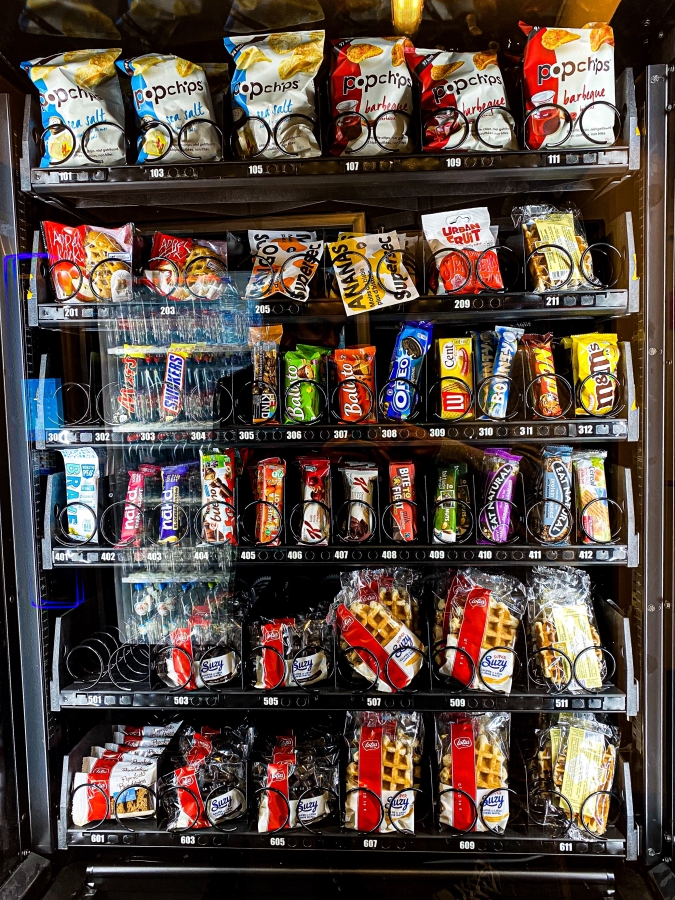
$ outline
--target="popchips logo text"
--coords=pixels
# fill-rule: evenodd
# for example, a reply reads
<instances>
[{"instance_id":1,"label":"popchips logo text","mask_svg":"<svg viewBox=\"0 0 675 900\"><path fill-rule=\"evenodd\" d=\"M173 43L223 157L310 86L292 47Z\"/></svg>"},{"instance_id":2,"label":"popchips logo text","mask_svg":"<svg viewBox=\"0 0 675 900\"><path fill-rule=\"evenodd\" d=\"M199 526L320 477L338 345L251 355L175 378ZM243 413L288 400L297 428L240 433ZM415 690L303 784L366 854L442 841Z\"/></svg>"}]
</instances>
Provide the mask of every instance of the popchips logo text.
<instances>
[{"instance_id":1,"label":"popchips logo text","mask_svg":"<svg viewBox=\"0 0 675 900\"><path fill-rule=\"evenodd\" d=\"M293 81L266 83L244 81L239 83L234 86L233 91L234 95L242 94L249 99L254 99L262 94L282 94L288 90L299 90L299 81Z\"/></svg>"},{"instance_id":2,"label":"popchips logo text","mask_svg":"<svg viewBox=\"0 0 675 900\"><path fill-rule=\"evenodd\" d=\"M570 60L560 63L539 65L537 69L537 80L539 85L541 85L550 78L559 78L563 83L568 78L572 77L575 73L591 73L596 75L602 72L610 72L611 60L603 60L590 56L587 60L583 60L576 63Z\"/></svg>"},{"instance_id":3,"label":"popchips logo text","mask_svg":"<svg viewBox=\"0 0 675 900\"><path fill-rule=\"evenodd\" d=\"M483 75L479 73L468 78L459 78L453 81L439 84L432 89L432 93L435 103L440 104L443 98L447 95L453 95L458 99L467 89L479 86L491 87L494 85L503 85L502 78L498 75Z\"/></svg>"},{"instance_id":4,"label":"popchips logo text","mask_svg":"<svg viewBox=\"0 0 675 900\"><path fill-rule=\"evenodd\" d=\"M401 90L408 86L412 86L412 80L409 74L395 72L391 70L380 75L372 74L358 76L350 75L343 78L343 93L345 95L351 91L360 90L366 93L373 89L383 85L391 85Z\"/></svg>"},{"instance_id":5,"label":"popchips logo text","mask_svg":"<svg viewBox=\"0 0 675 900\"><path fill-rule=\"evenodd\" d=\"M200 80L186 80L180 81L176 79L175 83L167 85L159 84L147 86L134 92L134 101L137 108L140 109L146 101L151 101L156 104L160 103L168 96L175 96L184 95L188 97L195 93L204 91L204 83Z\"/></svg>"}]
</instances>

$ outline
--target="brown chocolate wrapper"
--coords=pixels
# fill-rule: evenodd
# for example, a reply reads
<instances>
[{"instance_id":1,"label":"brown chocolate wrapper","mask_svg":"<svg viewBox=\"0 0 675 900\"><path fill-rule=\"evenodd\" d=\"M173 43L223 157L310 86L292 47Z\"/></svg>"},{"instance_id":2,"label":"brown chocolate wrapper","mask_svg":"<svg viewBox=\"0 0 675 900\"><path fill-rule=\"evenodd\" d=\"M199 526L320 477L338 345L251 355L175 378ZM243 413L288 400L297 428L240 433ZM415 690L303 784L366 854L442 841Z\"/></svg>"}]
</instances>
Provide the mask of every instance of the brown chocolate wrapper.
<instances>
[{"instance_id":1,"label":"brown chocolate wrapper","mask_svg":"<svg viewBox=\"0 0 675 900\"><path fill-rule=\"evenodd\" d=\"M297 460L300 466L303 508L300 538L302 543L316 545L326 545L330 536L331 475L330 470L330 460L325 458L302 457Z\"/></svg>"},{"instance_id":2,"label":"brown chocolate wrapper","mask_svg":"<svg viewBox=\"0 0 675 900\"><path fill-rule=\"evenodd\" d=\"M257 470L257 500L262 501L257 507L256 530L256 543L271 546L277 546L281 544L281 537L283 518L284 487L286 471L286 462L278 458L269 458L258 463Z\"/></svg>"},{"instance_id":3,"label":"brown chocolate wrapper","mask_svg":"<svg viewBox=\"0 0 675 900\"><path fill-rule=\"evenodd\" d=\"M530 381L537 379L532 385L531 390L534 401L533 405L536 416L546 418L560 418L563 413L559 398L557 381L555 377L555 368L552 350L552 333L544 335L524 335L520 342L525 352Z\"/></svg>"},{"instance_id":4,"label":"brown chocolate wrapper","mask_svg":"<svg viewBox=\"0 0 675 900\"><path fill-rule=\"evenodd\" d=\"M394 525L392 536L395 542L410 542L416 539L416 508L413 504L416 496L415 483L415 468L413 462L392 462L389 466L389 481L390 501L393 505L389 508Z\"/></svg>"},{"instance_id":5,"label":"brown chocolate wrapper","mask_svg":"<svg viewBox=\"0 0 675 900\"><path fill-rule=\"evenodd\" d=\"M252 424L278 424L280 403L278 370L279 348L283 333L282 326L249 327L249 341L252 347L253 382L252 387Z\"/></svg>"},{"instance_id":6,"label":"brown chocolate wrapper","mask_svg":"<svg viewBox=\"0 0 675 900\"><path fill-rule=\"evenodd\" d=\"M349 540L360 542L367 539L372 535L375 528L373 506L375 484L378 474L377 466L371 463L348 463L343 471L346 498L350 502L347 508L348 518L347 536Z\"/></svg>"}]
</instances>

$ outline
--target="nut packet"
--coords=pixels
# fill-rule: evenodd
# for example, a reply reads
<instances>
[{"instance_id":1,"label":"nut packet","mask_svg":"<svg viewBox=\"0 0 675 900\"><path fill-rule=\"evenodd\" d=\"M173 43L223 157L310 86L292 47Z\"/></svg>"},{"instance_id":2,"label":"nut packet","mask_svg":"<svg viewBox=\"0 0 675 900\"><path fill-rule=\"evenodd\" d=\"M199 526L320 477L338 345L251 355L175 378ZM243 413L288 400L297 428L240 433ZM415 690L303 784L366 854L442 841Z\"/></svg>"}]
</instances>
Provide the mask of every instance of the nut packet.
<instances>
[{"instance_id":1,"label":"nut packet","mask_svg":"<svg viewBox=\"0 0 675 900\"><path fill-rule=\"evenodd\" d=\"M114 230L91 225L69 226L43 220L41 228L48 259L52 288L58 302L109 302L130 301L132 297L132 266L134 226L130 223Z\"/></svg>"},{"instance_id":2,"label":"nut packet","mask_svg":"<svg viewBox=\"0 0 675 900\"><path fill-rule=\"evenodd\" d=\"M438 49L422 49L405 45L406 63L421 88L421 108L423 120L422 147L424 152L436 153L457 150L514 150L518 148L514 132L514 121L508 109L508 102L496 52L484 51L473 53L446 52Z\"/></svg>"},{"instance_id":3,"label":"nut packet","mask_svg":"<svg viewBox=\"0 0 675 900\"><path fill-rule=\"evenodd\" d=\"M616 375L620 353L616 334L591 333L563 338L561 346L571 350L576 400L575 414L579 416L590 415L599 416L611 414L615 408L619 386Z\"/></svg>"},{"instance_id":4,"label":"nut packet","mask_svg":"<svg viewBox=\"0 0 675 900\"><path fill-rule=\"evenodd\" d=\"M396 833L411 834L415 831L414 814L416 792L412 789L419 787L422 775L422 762L424 727L421 714L416 712L346 712L345 735L349 755L346 773L345 827L365 832Z\"/></svg>"},{"instance_id":5,"label":"nut packet","mask_svg":"<svg viewBox=\"0 0 675 900\"><path fill-rule=\"evenodd\" d=\"M43 128L43 154L40 164L41 168L68 163L68 167L105 166L121 165L126 163L124 106L115 61L122 51L118 48L103 50L78 50L31 60L20 64L38 90Z\"/></svg>"},{"instance_id":6,"label":"nut packet","mask_svg":"<svg viewBox=\"0 0 675 900\"><path fill-rule=\"evenodd\" d=\"M530 653L545 683L557 691L582 692L601 689L607 673L607 669L592 603L590 577L582 570L564 566L554 567L534 567L528 576L528 622L532 647Z\"/></svg>"},{"instance_id":7,"label":"nut packet","mask_svg":"<svg viewBox=\"0 0 675 900\"><path fill-rule=\"evenodd\" d=\"M449 571L440 583L435 593L434 644L434 659L442 674L456 679L470 689L510 694L515 666L515 648L519 627L526 610L526 594L524 586L513 576L486 572L470 568L456 572Z\"/></svg>"},{"instance_id":8,"label":"nut packet","mask_svg":"<svg viewBox=\"0 0 675 900\"><path fill-rule=\"evenodd\" d=\"M527 37L523 59L523 86L527 116L525 128L526 146L532 149L543 149L547 147L563 147L567 149L586 147L596 149L609 146L615 142L614 129L617 117L613 108L615 103L614 42L612 27L605 23L590 23L581 28L530 26L520 22L520 27Z\"/></svg>"},{"instance_id":9,"label":"nut packet","mask_svg":"<svg viewBox=\"0 0 675 900\"><path fill-rule=\"evenodd\" d=\"M133 104L139 129L137 141L138 163L188 163L195 161L221 160L222 156L220 127L216 122L208 81L201 66L171 54L158 54L154 53L117 62L119 69L130 77Z\"/></svg>"},{"instance_id":10,"label":"nut packet","mask_svg":"<svg viewBox=\"0 0 675 900\"><path fill-rule=\"evenodd\" d=\"M600 287L593 273L593 264L586 237L578 210L561 211L547 204L513 208L512 213L514 224L522 227L526 254L533 290L538 293L553 291L591 290Z\"/></svg>"},{"instance_id":11,"label":"nut packet","mask_svg":"<svg viewBox=\"0 0 675 900\"><path fill-rule=\"evenodd\" d=\"M577 513L580 521L583 543L610 543L612 539L612 530L609 515L609 508L604 463L607 454L605 450L575 450L572 455L572 464L575 476Z\"/></svg>"},{"instance_id":12,"label":"nut packet","mask_svg":"<svg viewBox=\"0 0 675 900\"><path fill-rule=\"evenodd\" d=\"M309 299L311 282L318 269L323 255L324 245L323 241L314 239L308 242L296 236L277 236L266 241L251 240L251 250L253 257L253 264L250 278L246 288L245 299L250 300L261 300L278 293L290 300L305 302Z\"/></svg>"},{"instance_id":13,"label":"nut packet","mask_svg":"<svg viewBox=\"0 0 675 900\"><path fill-rule=\"evenodd\" d=\"M329 82L332 125L330 131L330 153L336 156L379 156L394 153L411 153L414 149L414 130L412 126L413 104L412 79L405 64L404 48L411 43L406 37L380 38L364 37L333 41L332 68Z\"/></svg>"},{"instance_id":14,"label":"nut packet","mask_svg":"<svg viewBox=\"0 0 675 900\"><path fill-rule=\"evenodd\" d=\"M443 712L435 714L435 741L438 770L439 822L462 832L492 832L500 834L505 831L509 819L508 764L510 752L510 712L474 714Z\"/></svg>"},{"instance_id":15,"label":"nut packet","mask_svg":"<svg viewBox=\"0 0 675 900\"><path fill-rule=\"evenodd\" d=\"M278 365L279 347L283 334L283 326L250 326L249 331L249 340L252 347L253 380L252 387L252 424L277 424L279 407L279 380Z\"/></svg>"},{"instance_id":16,"label":"nut packet","mask_svg":"<svg viewBox=\"0 0 675 900\"><path fill-rule=\"evenodd\" d=\"M422 225L426 239L432 253L432 290L439 296L449 293L472 294L487 291L503 290L504 286L501 275L498 256L495 247L496 239L490 225L490 215L487 206L432 214L422 216Z\"/></svg>"},{"instance_id":17,"label":"nut packet","mask_svg":"<svg viewBox=\"0 0 675 900\"><path fill-rule=\"evenodd\" d=\"M233 117L235 126L236 148L241 156L269 159L292 157L308 158L320 155L315 94L315 78L323 61L325 32L320 30L259 35L231 36L224 39L225 47L234 60L235 70L231 84Z\"/></svg>"},{"instance_id":18,"label":"nut packet","mask_svg":"<svg viewBox=\"0 0 675 900\"><path fill-rule=\"evenodd\" d=\"M404 264L399 236L393 231L386 234L360 235L341 235L338 241L328 245L346 315L350 316L417 299L419 294Z\"/></svg>"}]
</instances>

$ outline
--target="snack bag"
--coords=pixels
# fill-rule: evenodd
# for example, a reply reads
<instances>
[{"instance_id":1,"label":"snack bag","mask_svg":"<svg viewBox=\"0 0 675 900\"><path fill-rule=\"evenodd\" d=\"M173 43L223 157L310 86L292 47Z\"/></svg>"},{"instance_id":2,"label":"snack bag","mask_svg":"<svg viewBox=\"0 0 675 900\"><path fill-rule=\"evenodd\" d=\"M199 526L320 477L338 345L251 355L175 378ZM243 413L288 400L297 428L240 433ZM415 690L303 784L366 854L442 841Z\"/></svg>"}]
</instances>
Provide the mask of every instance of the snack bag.
<instances>
[{"instance_id":1,"label":"snack bag","mask_svg":"<svg viewBox=\"0 0 675 900\"><path fill-rule=\"evenodd\" d=\"M131 223L113 230L87 225L75 227L44 221L41 226L51 277L53 291L58 301L130 301L132 289L132 261L134 228Z\"/></svg>"},{"instance_id":2,"label":"snack bag","mask_svg":"<svg viewBox=\"0 0 675 900\"><path fill-rule=\"evenodd\" d=\"M445 420L453 420L460 419L469 420L474 418L473 403L473 358L471 337L439 338L435 341L437 349L440 401L440 417Z\"/></svg>"},{"instance_id":3,"label":"snack bag","mask_svg":"<svg viewBox=\"0 0 675 900\"><path fill-rule=\"evenodd\" d=\"M67 524L67 535L69 539L94 544L98 544L98 497L99 459L96 450L90 447L76 448L58 449L63 458L65 471L66 507L65 519ZM59 519L59 526L64 521L63 515Z\"/></svg>"},{"instance_id":4,"label":"snack bag","mask_svg":"<svg viewBox=\"0 0 675 900\"><path fill-rule=\"evenodd\" d=\"M372 536L376 527L376 515L374 505L374 494L378 476L378 469L376 464L370 463L346 463L342 471L344 484L344 493L346 498L347 522L347 540L361 542L369 540Z\"/></svg>"},{"instance_id":5,"label":"snack bag","mask_svg":"<svg viewBox=\"0 0 675 900\"><path fill-rule=\"evenodd\" d=\"M422 149L426 152L447 152L455 150L511 150L518 149L502 77L495 52L487 51L472 53L447 52L435 49L420 49L405 45L406 64L420 84L423 124Z\"/></svg>"},{"instance_id":6,"label":"snack bag","mask_svg":"<svg viewBox=\"0 0 675 900\"><path fill-rule=\"evenodd\" d=\"M511 538L511 524L513 499L519 472L519 465L522 457L503 449L486 449L483 456L482 503L478 524L478 543L507 543Z\"/></svg>"},{"instance_id":7,"label":"snack bag","mask_svg":"<svg viewBox=\"0 0 675 900\"><path fill-rule=\"evenodd\" d=\"M329 458L301 457L297 459L300 468L302 507L302 523L300 533L300 543L312 545L327 545L331 532L331 507L332 483Z\"/></svg>"},{"instance_id":8,"label":"snack bag","mask_svg":"<svg viewBox=\"0 0 675 900\"><path fill-rule=\"evenodd\" d=\"M256 35L234 36L224 38L225 48L232 57L236 68L232 81L232 107L237 139L237 148L241 156L269 159L292 157L310 158L321 155L316 133L317 117L315 105L315 79L323 60L325 31L306 31Z\"/></svg>"},{"instance_id":9,"label":"snack bag","mask_svg":"<svg viewBox=\"0 0 675 900\"><path fill-rule=\"evenodd\" d=\"M422 225L427 242L432 252L433 270L437 284L430 285L437 295L444 295L448 293L470 294L504 289L497 252L493 249L496 244L495 236L491 230L489 210L483 207L426 215L422 216ZM448 249L447 255L441 251Z\"/></svg>"},{"instance_id":10,"label":"snack bag","mask_svg":"<svg viewBox=\"0 0 675 900\"><path fill-rule=\"evenodd\" d=\"M278 364L279 348L283 334L283 326L250 326L249 331L249 340L252 347L253 380L252 387L252 424L278 424L279 384Z\"/></svg>"},{"instance_id":11,"label":"snack bag","mask_svg":"<svg viewBox=\"0 0 675 900\"><path fill-rule=\"evenodd\" d=\"M373 423L377 421L377 399L375 383L375 357L376 347L362 347L338 348L332 353L332 360L335 367L338 386L339 420L346 423Z\"/></svg>"},{"instance_id":12,"label":"snack bag","mask_svg":"<svg viewBox=\"0 0 675 900\"><path fill-rule=\"evenodd\" d=\"M285 424L301 423L312 424L318 421L326 409L325 379L324 374L325 356L331 352L328 348L298 345L296 349L284 353L284 420ZM319 385L324 389L323 394Z\"/></svg>"},{"instance_id":13,"label":"snack bag","mask_svg":"<svg viewBox=\"0 0 675 900\"><path fill-rule=\"evenodd\" d=\"M571 447L562 445L543 446L541 453L541 494L543 502L543 513L537 518L537 536L547 543L568 543L574 524L572 508L572 465L573 451ZM541 509L541 504L535 508Z\"/></svg>"},{"instance_id":14,"label":"snack bag","mask_svg":"<svg viewBox=\"0 0 675 900\"><path fill-rule=\"evenodd\" d=\"M151 256L148 266L144 273L143 281L161 295L174 300L182 300L217 299L224 295L227 282L227 242L179 237L156 232L153 237Z\"/></svg>"},{"instance_id":15,"label":"snack bag","mask_svg":"<svg viewBox=\"0 0 675 900\"><path fill-rule=\"evenodd\" d=\"M171 54L161 55L155 53L117 62L119 69L131 77L131 87L134 109L139 127L137 163L185 163L221 159L221 137L216 121L209 86L203 69L196 64Z\"/></svg>"},{"instance_id":16,"label":"snack bag","mask_svg":"<svg viewBox=\"0 0 675 900\"><path fill-rule=\"evenodd\" d=\"M431 345L433 326L431 322L422 321L418 322L405 322L401 327L395 343L389 373L389 379L385 387L382 411L387 418L394 421L402 421L412 417L420 403L421 397L416 387L420 379L425 357Z\"/></svg>"},{"instance_id":17,"label":"snack bag","mask_svg":"<svg viewBox=\"0 0 675 900\"><path fill-rule=\"evenodd\" d=\"M402 260L400 241L398 234L394 231L386 234L362 235L344 235L335 243L328 245L346 315L350 316L417 299L419 294Z\"/></svg>"},{"instance_id":18,"label":"snack bag","mask_svg":"<svg viewBox=\"0 0 675 900\"><path fill-rule=\"evenodd\" d=\"M435 595L434 647L446 645L448 649L435 654L435 662L441 661L440 672L459 681L470 689L497 692L509 694L511 690L515 656L514 652L519 626L525 612L526 604L525 587L513 576L482 572L475 569L467 569L448 573Z\"/></svg>"},{"instance_id":19,"label":"snack bag","mask_svg":"<svg viewBox=\"0 0 675 900\"><path fill-rule=\"evenodd\" d=\"M523 328L508 326L496 326L494 330L495 341L493 366L488 379L482 381L478 398L478 405L482 412L479 418L484 419L506 419L508 410L508 404L511 387L511 376L520 338L523 334ZM485 365L485 360L481 358L481 364Z\"/></svg>"},{"instance_id":20,"label":"snack bag","mask_svg":"<svg viewBox=\"0 0 675 900\"><path fill-rule=\"evenodd\" d=\"M438 469L438 478L436 486L434 503L433 543L455 543L458 537L463 538L472 524L470 516L470 493L467 475L468 470L465 463Z\"/></svg>"},{"instance_id":21,"label":"snack bag","mask_svg":"<svg viewBox=\"0 0 675 900\"><path fill-rule=\"evenodd\" d=\"M612 539L612 530L609 517L609 506L607 502L607 490L604 463L607 454L605 450L576 450L572 455L572 465L575 473L577 511L581 522L583 543L610 543Z\"/></svg>"},{"instance_id":22,"label":"snack bag","mask_svg":"<svg viewBox=\"0 0 675 900\"><path fill-rule=\"evenodd\" d=\"M202 501L200 538L204 543L236 545L236 463L234 450L228 449L221 451L213 447L209 453L200 449Z\"/></svg>"},{"instance_id":23,"label":"snack bag","mask_svg":"<svg viewBox=\"0 0 675 900\"><path fill-rule=\"evenodd\" d=\"M614 144L615 101L614 42L612 27L605 23L590 23L582 28L533 27L521 22L520 27L527 37L523 60L523 86L527 113L533 112L526 121L526 147L533 149L562 146L566 149L585 147L596 149ZM567 117L556 105L567 111Z\"/></svg>"},{"instance_id":24,"label":"snack bag","mask_svg":"<svg viewBox=\"0 0 675 900\"><path fill-rule=\"evenodd\" d=\"M269 458L259 462L257 468L256 500L263 501L258 504L256 515L256 543L272 546L280 546L283 527L283 514L284 490L286 471L286 463L278 458Z\"/></svg>"},{"instance_id":25,"label":"snack bag","mask_svg":"<svg viewBox=\"0 0 675 900\"><path fill-rule=\"evenodd\" d=\"M251 251L254 261L245 296L247 300L262 300L279 293L292 300L305 302L309 299L310 283L318 268L323 255L324 245L320 240L305 241L297 237L285 237L279 236L263 242L251 239Z\"/></svg>"},{"instance_id":26,"label":"snack bag","mask_svg":"<svg viewBox=\"0 0 675 900\"><path fill-rule=\"evenodd\" d=\"M414 712L346 712L345 735L348 744L349 756L346 775L345 824L347 828L367 832L412 834L415 829L414 820L415 790L421 781L421 762L423 749L424 727L421 714Z\"/></svg>"},{"instance_id":27,"label":"snack bag","mask_svg":"<svg viewBox=\"0 0 675 900\"><path fill-rule=\"evenodd\" d=\"M435 738L439 781L438 785L440 809L439 822L460 831L492 832L500 834L505 831L509 816L508 767L510 736L510 712L476 714L454 713L435 714Z\"/></svg>"},{"instance_id":28,"label":"snack bag","mask_svg":"<svg viewBox=\"0 0 675 900\"><path fill-rule=\"evenodd\" d=\"M106 166L126 164L123 100L114 63L122 49L102 50L78 50L32 60L19 64L38 88L42 118L44 149L40 164L42 168L67 163L69 167Z\"/></svg>"},{"instance_id":29,"label":"snack bag","mask_svg":"<svg viewBox=\"0 0 675 900\"><path fill-rule=\"evenodd\" d=\"M302 615L280 619L256 621L249 624L251 647L256 648L254 680L253 685L256 689L272 690L283 687L305 687L327 679L331 663L331 630L326 618L328 608L318 607Z\"/></svg>"},{"instance_id":30,"label":"snack bag","mask_svg":"<svg viewBox=\"0 0 675 900\"><path fill-rule=\"evenodd\" d=\"M395 542L410 542L415 540L417 533L417 511L415 503L416 496L415 479L415 467L413 462L390 462L389 467L389 489L391 518L394 524L392 537Z\"/></svg>"},{"instance_id":31,"label":"snack bag","mask_svg":"<svg viewBox=\"0 0 675 900\"><path fill-rule=\"evenodd\" d=\"M582 266L582 256L589 247L578 210L563 212L548 204L532 205L512 209L513 224L522 226L528 264L533 290L538 293L553 291L593 290L602 286L594 276L591 254L586 252Z\"/></svg>"},{"instance_id":32,"label":"snack bag","mask_svg":"<svg viewBox=\"0 0 675 900\"><path fill-rule=\"evenodd\" d=\"M575 412L576 416L590 415L599 416L612 414L615 406L618 383L616 376L620 353L616 334L606 334L593 333L562 338L562 346L571 350L576 399L576 407Z\"/></svg>"},{"instance_id":33,"label":"snack bag","mask_svg":"<svg viewBox=\"0 0 675 900\"><path fill-rule=\"evenodd\" d=\"M332 123L330 152L336 156L349 155L379 156L394 153L411 153L414 149L414 134L411 124L413 109L412 79L405 64L404 48L410 44L408 37L394 38L357 38L334 41L330 86L330 98Z\"/></svg>"},{"instance_id":34,"label":"snack bag","mask_svg":"<svg viewBox=\"0 0 675 900\"><path fill-rule=\"evenodd\" d=\"M528 577L528 619L535 660L544 680L558 691L582 692L601 689L607 671L591 598L591 587L589 575L582 570L566 567L551 568L538 566L533 568Z\"/></svg>"}]
</instances>

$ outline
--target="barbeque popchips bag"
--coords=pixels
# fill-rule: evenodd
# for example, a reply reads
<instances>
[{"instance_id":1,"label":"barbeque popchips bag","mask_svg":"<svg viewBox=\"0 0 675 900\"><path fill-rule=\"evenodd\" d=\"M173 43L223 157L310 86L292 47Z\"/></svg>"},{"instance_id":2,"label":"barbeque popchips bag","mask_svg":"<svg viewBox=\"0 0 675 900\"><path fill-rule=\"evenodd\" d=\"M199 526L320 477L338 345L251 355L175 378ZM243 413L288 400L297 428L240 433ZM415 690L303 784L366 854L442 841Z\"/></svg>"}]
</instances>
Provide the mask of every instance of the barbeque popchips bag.
<instances>
[{"instance_id":1,"label":"barbeque popchips bag","mask_svg":"<svg viewBox=\"0 0 675 900\"><path fill-rule=\"evenodd\" d=\"M225 47L233 58L236 68L232 81L232 101L235 126L242 125L236 133L238 149L242 156L273 159L288 156L313 157L321 154L315 133L316 119L314 79L323 61L324 31L311 31L239 36L225 38Z\"/></svg>"},{"instance_id":2,"label":"barbeque popchips bag","mask_svg":"<svg viewBox=\"0 0 675 900\"><path fill-rule=\"evenodd\" d=\"M120 49L72 51L20 63L39 91L44 137L44 151L40 166L44 168L53 165L67 163L71 167L117 165L126 163L123 101L115 66Z\"/></svg>"}]
</instances>

